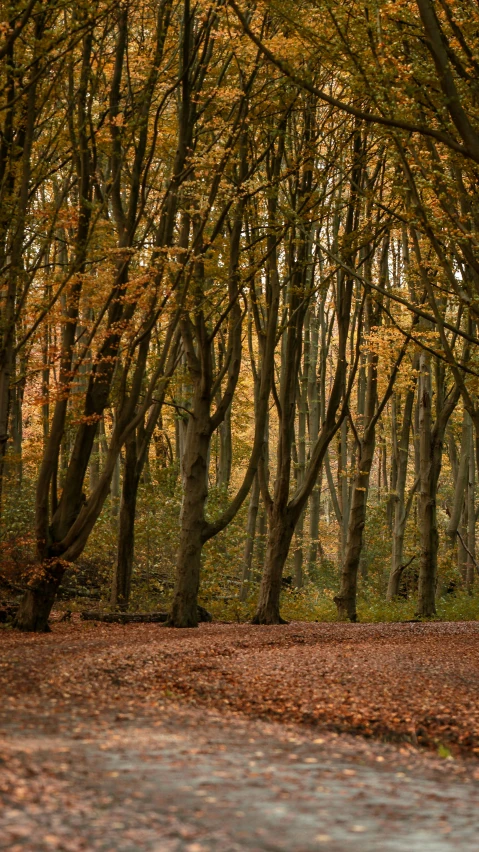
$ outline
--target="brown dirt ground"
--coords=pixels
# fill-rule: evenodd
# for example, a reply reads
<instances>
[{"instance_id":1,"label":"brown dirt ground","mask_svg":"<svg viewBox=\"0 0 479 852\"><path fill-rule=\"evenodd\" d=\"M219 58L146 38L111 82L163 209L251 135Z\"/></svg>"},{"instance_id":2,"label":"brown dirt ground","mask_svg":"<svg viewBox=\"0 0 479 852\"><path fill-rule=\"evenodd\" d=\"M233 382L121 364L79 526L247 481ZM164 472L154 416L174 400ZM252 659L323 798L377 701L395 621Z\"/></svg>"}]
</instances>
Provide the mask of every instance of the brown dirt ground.
<instances>
[{"instance_id":1,"label":"brown dirt ground","mask_svg":"<svg viewBox=\"0 0 479 852\"><path fill-rule=\"evenodd\" d=\"M76 622L54 625L52 633L44 636L21 635L3 630L0 634L0 693L3 697L0 713L21 711L26 707L41 706L44 716L70 708L80 718L116 705L125 709L154 704L162 697L179 698L199 706L240 712L250 716L313 725L336 732L354 733L394 742L409 742L436 749L441 745L456 754L479 754L479 623L385 624L327 624L295 623L276 627L224 624L202 625L196 630L173 631L157 625L106 625Z\"/></svg>"}]
</instances>

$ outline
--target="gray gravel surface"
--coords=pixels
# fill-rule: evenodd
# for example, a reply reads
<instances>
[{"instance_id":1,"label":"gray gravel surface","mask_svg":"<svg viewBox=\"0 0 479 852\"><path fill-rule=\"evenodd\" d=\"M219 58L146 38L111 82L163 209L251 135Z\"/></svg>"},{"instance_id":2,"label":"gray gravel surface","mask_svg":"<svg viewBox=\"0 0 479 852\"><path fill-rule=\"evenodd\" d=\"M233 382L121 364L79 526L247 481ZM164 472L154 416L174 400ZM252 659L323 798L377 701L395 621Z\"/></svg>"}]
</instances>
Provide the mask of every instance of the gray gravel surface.
<instances>
[{"instance_id":1,"label":"gray gravel surface","mask_svg":"<svg viewBox=\"0 0 479 852\"><path fill-rule=\"evenodd\" d=\"M43 723L25 714L0 728L0 849L15 852L102 850L112 852L238 852L242 850L301 852L326 849L335 852L478 852L479 776L477 760L440 759L410 746L400 748L349 736L319 733L313 729L256 721L235 714L224 715L166 702L144 717L134 718L118 713L83 721L81 725L67 715Z\"/></svg>"}]
</instances>

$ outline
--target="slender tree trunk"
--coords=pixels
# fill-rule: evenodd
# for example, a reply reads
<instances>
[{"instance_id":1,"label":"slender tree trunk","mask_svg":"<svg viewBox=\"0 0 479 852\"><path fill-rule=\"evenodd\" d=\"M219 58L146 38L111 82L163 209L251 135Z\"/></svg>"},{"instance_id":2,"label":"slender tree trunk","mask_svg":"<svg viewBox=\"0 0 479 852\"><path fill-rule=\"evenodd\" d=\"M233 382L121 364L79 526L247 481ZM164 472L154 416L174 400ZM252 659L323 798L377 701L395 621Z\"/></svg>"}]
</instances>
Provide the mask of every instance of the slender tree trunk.
<instances>
[{"instance_id":1,"label":"slender tree trunk","mask_svg":"<svg viewBox=\"0 0 479 852\"><path fill-rule=\"evenodd\" d=\"M392 536L392 550L391 569L389 577L386 599L389 601L398 595L403 567L404 537L407 519L409 513L405 499L405 492L409 454L409 444L416 385L415 379L414 385L407 390L404 406L400 439L397 448L396 475L396 484L394 500L394 510ZM413 362L413 369L418 370L418 357ZM409 509L411 504L408 500Z\"/></svg>"},{"instance_id":2,"label":"slender tree trunk","mask_svg":"<svg viewBox=\"0 0 479 852\"><path fill-rule=\"evenodd\" d=\"M281 583L284 565L288 555L294 531L294 523L290 517L286 517L282 506L279 511L274 506L269 517L269 529L265 565L262 577L257 608L252 624L284 624L285 622L280 615L280 603Z\"/></svg>"},{"instance_id":3,"label":"slender tree trunk","mask_svg":"<svg viewBox=\"0 0 479 852\"><path fill-rule=\"evenodd\" d=\"M361 452L358 469L354 482L351 506L346 554L342 569L340 590L334 599L338 609L338 613L341 618L347 617L352 622L357 621L356 603L357 587L357 579L363 540L363 536L366 514L369 479L375 449L374 430L373 428L361 442Z\"/></svg>"},{"instance_id":4,"label":"slender tree trunk","mask_svg":"<svg viewBox=\"0 0 479 852\"><path fill-rule=\"evenodd\" d=\"M119 455L115 464L114 472L112 477L111 490L111 517L112 523L115 527L118 523L120 502L120 490L121 468L121 459Z\"/></svg>"},{"instance_id":5,"label":"slender tree trunk","mask_svg":"<svg viewBox=\"0 0 479 852\"><path fill-rule=\"evenodd\" d=\"M391 404L391 444L392 448L391 457L391 464L389 484L389 495L387 503L387 522L390 533L393 534L394 519L398 478L398 457L399 453L398 446L398 397L393 393Z\"/></svg>"},{"instance_id":6,"label":"slender tree trunk","mask_svg":"<svg viewBox=\"0 0 479 852\"><path fill-rule=\"evenodd\" d=\"M225 419L218 429L219 439L219 452L217 476L217 486L227 488L230 482L232 466L232 442L231 419L231 406L229 406L225 415Z\"/></svg>"},{"instance_id":7,"label":"slender tree trunk","mask_svg":"<svg viewBox=\"0 0 479 852\"><path fill-rule=\"evenodd\" d=\"M446 531L450 548L452 549L456 546L457 530L460 523L468 486L469 466L472 426L468 412L464 411L462 429L460 455L456 473L454 480L454 497L450 516Z\"/></svg>"},{"instance_id":8,"label":"slender tree trunk","mask_svg":"<svg viewBox=\"0 0 479 852\"><path fill-rule=\"evenodd\" d=\"M111 596L111 605L125 611L128 607L130 596L134 554L136 506L139 480L137 473L137 445L136 436L132 435L126 443L125 452L125 460L118 535L117 560L114 567Z\"/></svg>"},{"instance_id":9,"label":"slender tree trunk","mask_svg":"<svg viewBox=\"0 0 479 852\"><path fill-rule=\"evenodd\" d=\"M343 564L346 556L347 548L347 541L350 513L350 491L348 477L348 447L347 449L348 427L347 421L345 418L341 424L340 433L338 460L338 497L340 501L341 518L340 539L340 564Z\"/></svg>"},{"instance_id":10,"label":"slender tree trunk","mask_svg":"<svg viewBox=\"0 0 479 852\"><path fill-rule=\"evenodd\" d=\"M210 439L209 399L203 399L199 390L195 395L194 416L189 418L182 466L183 472L184 491L177 561L176 579L173 602L169 624L176 627L198 627L197 601L200 578L201 559L205 521L205 509L207 494L208 459Z\"/></svg>"},{"instance_id":11,"label":"slender tree trunk","mask_svg":"<svg viewBox=\"0 0 479 852\"><path fill-rule=\"evenodd\" d=\"M422 351L420 356L419 397L419 435L420 457L420 488L419 503L421 558L419 575L417 612L419 616L429 617L436 614L435 596L436 592L437 558L438 536L436 514L436 496L433 487L434 474L433 467L433 449L431 436L432 426L432 417L431 356L428 352Z\"/></svg>"},{"instance_id":12,"label":"slender tree trunk","mask_svg":"<svg viewBox=\"0 0 479 852\"><path fill-rule=\"evenodd\" d=\"M260 494L259 481L257 473L253 482L249 504L243 562L243 572L240 593L240 600L243 602L247 600L249 589L249 583L251 579L251 573L255 539Z\"/></svg>"},{"instance_id":13,"label":"slender tree trunk","mask_svg":"<svg viewBox=\"0 0 479 852\"><path fill-rule=\"evenodd\" d=\"M467 562L467 566L466 585L467 589L471 594L474 584L475 573L476 543L475 527L476 525L475 500L475 459L473 435L471 429L470 440L469 475L467 498L468 512L468 530L467 535L469 552Z\"/></svg>"},{"instance_id":14,"label":"slender tree trunk","mask_svg":"<svg viewBox=\"0 0 479 852\"><path fill-rule=\"evenodd\" d=\"M310 347L309 312L308 310L305 322L306 323L304 349L303 371L300 380L300 386L298 404L298 456L296 474L296 480L297 488L301 486L304 480L306 461L306 428L308 401L307 396L310 365ZM303 568L304 509L298 520L295 531L294 576L294 581L296 588L302 588L304 583Z\"/></svg>"},{"instance_id":15,"label":"slender tree trunk","mask_svg":"<svg viewBox=\"0 0 479 852\"><path fill-rule=\"evenodd\" d=\"M368 353L367 375L364 405L363 433L358 446L357 469L354 479L349 514L346 549L342 566L340 588L334 599L340 618L347 618L354 623L357 619L356 605L357 589L357 580L362 548L371 470L375 452L376 436L377 375L378 359L377 352ZM378 325L380 320L379 306L373 308L369 294L367 300L367 310L366 329Z\"/></svg>"},{"instance_id":16,"label":"slender tree trunk","mask_svg":"<svg viewBox=\"0 0 479 852\"><path fill-rule=\"evenodd\" d=\"M17 380L15 387L12 393L12 405L11 420L12 428L13 450L15 459L16 485L21 486L23 478L23 404L25 385L25 373L26 365L23 365L23 373Z\"/></svg>"}]
</instances>

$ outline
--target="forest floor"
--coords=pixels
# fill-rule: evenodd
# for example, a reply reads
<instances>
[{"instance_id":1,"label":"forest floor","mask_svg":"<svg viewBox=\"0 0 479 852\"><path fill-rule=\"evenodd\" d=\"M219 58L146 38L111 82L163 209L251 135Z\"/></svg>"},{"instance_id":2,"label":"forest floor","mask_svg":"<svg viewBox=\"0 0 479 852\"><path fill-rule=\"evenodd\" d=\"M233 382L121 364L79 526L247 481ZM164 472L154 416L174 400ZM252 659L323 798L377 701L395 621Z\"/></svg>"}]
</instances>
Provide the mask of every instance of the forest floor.
<instances>
[{"instance_id":1,"label":"forest floor","mask_svg":"<svg viewBox=\"0 0 479 852\"><path fill-rule=\"evenodd\" d=\"M111 852L234 852L241 850L300 852L325 849L335 852L444 852L477 850L477 818L479 798L479 623L458 623L362 625L293 623L279 627L215 624L202 626L197 630L172 631L157 625L104 625L74 622L53 624L53 633L36 637L0 630L0 849L17 852L101 850Z\"/></svg>"}]
</instances>

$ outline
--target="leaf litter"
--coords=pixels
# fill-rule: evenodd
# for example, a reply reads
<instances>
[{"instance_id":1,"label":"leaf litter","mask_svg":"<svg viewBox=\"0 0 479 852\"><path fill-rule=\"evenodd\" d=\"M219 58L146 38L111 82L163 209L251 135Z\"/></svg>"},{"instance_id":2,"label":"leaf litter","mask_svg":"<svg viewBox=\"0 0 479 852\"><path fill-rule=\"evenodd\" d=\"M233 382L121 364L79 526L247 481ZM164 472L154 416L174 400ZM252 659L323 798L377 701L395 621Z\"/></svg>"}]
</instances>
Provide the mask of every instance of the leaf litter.
<instances>
[{"instance_id":1,"label":"leaf litter","mask_svg":"<svg viewBox=\"0 0 479 852\"><path fill-rule=\"evenodd\" d=\"M102 850L168 852L263 850L355 850L422 849L428 837L437 849L476 849L476 814L479 801L478 737L479 626L473 623L385 625L363 625L294 623L279 627L221 624L203 625L197 630L173 631L153 625L114 626L74 621L70 624L54 623L51 635L37 636L0 632L0 804L0 849L17 852Z\"/></svg>"}]
</instances>

